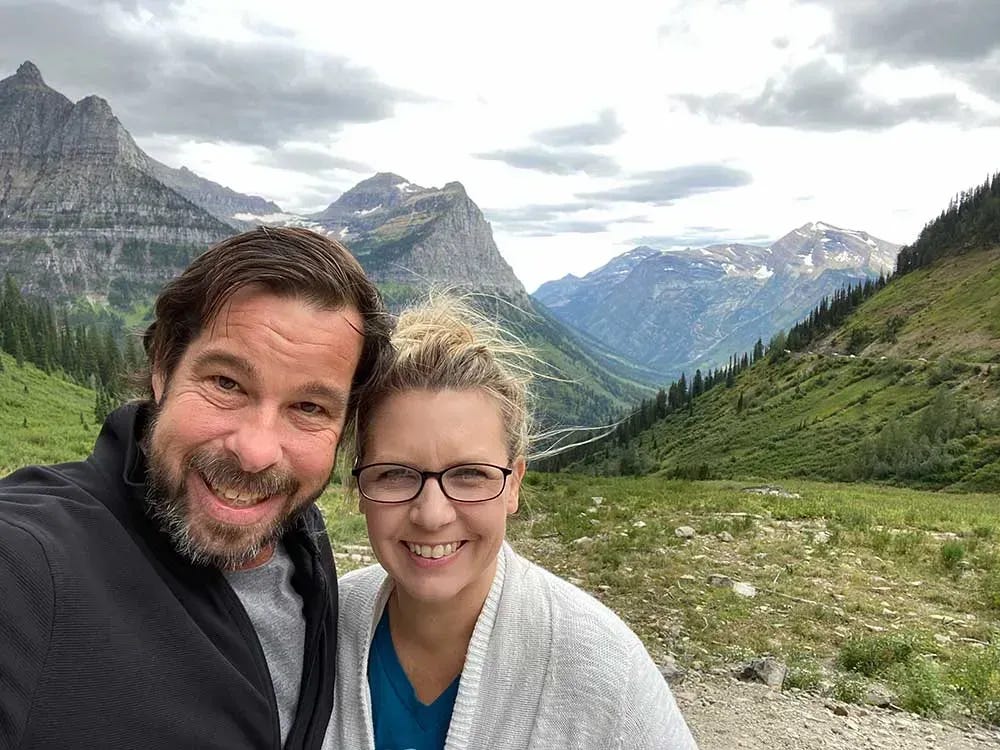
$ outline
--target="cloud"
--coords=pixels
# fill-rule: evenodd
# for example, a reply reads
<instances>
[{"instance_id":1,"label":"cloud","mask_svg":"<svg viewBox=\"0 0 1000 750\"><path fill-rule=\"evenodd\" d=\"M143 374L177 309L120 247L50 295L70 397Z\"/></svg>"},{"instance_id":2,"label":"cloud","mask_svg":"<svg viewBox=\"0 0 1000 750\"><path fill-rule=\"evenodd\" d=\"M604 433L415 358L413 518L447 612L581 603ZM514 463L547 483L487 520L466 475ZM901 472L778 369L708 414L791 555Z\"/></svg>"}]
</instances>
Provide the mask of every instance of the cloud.
<instances>
[{"instance_id":1,"label":"cloud","mask_svg":"<svg viewBox=\"0 0 1000 750\"><path fill-rule=\"evenodd\" d=\"M371 71L336 56L307 55L291 40L272 35L238 42L195 37L171 26L169 14L157 18L154 36L146 26L124 23L109 5L90 6L85 10L48 0L0 2L0 68L13 73L19 63L28 58L37 64L48 81L76 97L95 92L108 100L126 128L136 136L169 135L212 141L227 141L274 147L280 143L333 133L349 123L373 122L391 117L397 103L421 101L421 96L385 85ZM148 1L115 4L128 11L148 7Z\"/></svg>"},{"instance_id":2,"label":"cloud","mask_svg":"<svg viewBox=\"0 0 1000 750\"><path fill-rule=\"evenodd\" d=\"M808 4L822 4L832 12L835 25L833 47L837 50L864 54L874 60L912 65L932 61L956 62L981 60L1000 49L1000 4L991 0L883 0L874 4L868 0L802 0Z\"/></svg>"},{"instance_id":3,"label":"cloud","mask_svg":"<svg viewBox=\"0 0 1000 750\"><path fill-rule=\"evenodd\" d=\"M321 149L304 145L285 144L273 150L268 150L258 163L268 166L313 174L337 170L348 171L358 173L371 173L375 171L372 167L361 162L337 156Z\"/></svg>"},{"instance_id":4,"label":"cloud","mask_svg":"<svg viewBox=\"0 0 1000 750\"><path fill-rule=\"evenodd\" d=\"M743 244L762 246L767 246L773 243L774 239L768 235L757 234L748 236L736 235L724 229L690 227L684 233L669 235L647 235L634 237L620 244L627 245L631 247L642 245L659 249L698 248L716 245ZM699 231L706 228L711 231Z\"/></svg>"},{"instance_id":5,"label":"cloud","mask_svg":"<svg viewBox=\"0 0 1000 750\"><path fill-rule=\"evenodd\" d=\"M663 170L646 172L635 175L631 184L594 192L578 193L576 197L609 201L636 202L660 206L672 204L678 200L696 195L749 185L753 177L746 171L719 164L695 164Z\"/></svg>"},{"instance_id":6,"label":"cloud","mask_svg":"<svg viewBox=\"0 0 1000 750\"><path fill-rule=\"evenodd\" d=\"M604 109L595 121L537 131L532 137L536 142L553 147L582 146L593 146L613 143L625 132L612 109Z\"/></svg>"},{"instance_id":7,"label":"cloud","mask_svg":"<svg viewBox=\"0 0 1000 750\"><path fill-rule=\"evenodd\" d=\"M533 170L551 174L564 175L583 173L593 176L610 176L618 173L620 168L612 158L582 150L568 149L551 149L539 146L530 146L516 149L502 149L475 154L476 158L499 161L517 168Z\"/></svg>"},{"instance_id":8,"label":"cloud","mask_svg":"<svg viewBox=\"0 0 1000 750\"><path fill-rule=\"evenodd\" d=\"M717 118L738 120L766 126L782 126L823 131L835 131L851 129L880 130L913 120L929 122L973 122L977 116L953 94L936 94L890 101L877 98L865 91L860 82L860 71L838 69L823 59L808 62L783 76L770 78L759 95L748 97L725 93L707 96L685 95L679 97L693 112Z\"/></svg>"}]
</instances>

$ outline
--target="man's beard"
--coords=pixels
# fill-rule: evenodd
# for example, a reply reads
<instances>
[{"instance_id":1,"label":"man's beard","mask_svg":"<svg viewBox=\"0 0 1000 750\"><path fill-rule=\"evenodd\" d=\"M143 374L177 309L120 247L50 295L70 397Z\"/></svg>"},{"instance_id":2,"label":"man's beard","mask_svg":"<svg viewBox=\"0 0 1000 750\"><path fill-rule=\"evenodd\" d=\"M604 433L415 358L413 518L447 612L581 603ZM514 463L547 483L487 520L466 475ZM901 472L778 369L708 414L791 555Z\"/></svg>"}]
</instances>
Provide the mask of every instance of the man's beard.
<instances>
[{"instance_id":1,"label":"man's beard","mask_svg":"<svg viewBox=\"0 0 1000 750\"><path fill-rule=\"evenodd\" d=\"M279 540L295 523L305 510L322 492L322 487L311 496L297 501L295 497L301 485L292 473L278 469L269 469L253 474L243 471L234 457L216 453L204 448L196 450L186 456L177 476L172 473L166 457L158 450L155 439L156 420L155 414L149 424L144 442L148 465L146 488L146 512L170 539L177 553L194 564L229 570L242 568ZM213 487L224 487L246 496L258 497L285 496L285 505L274 519L260 524L241 526L222 523L201 512L193 518L184 478L195 472L199 473L211 493Z\"/></svg>"}]
</instances>

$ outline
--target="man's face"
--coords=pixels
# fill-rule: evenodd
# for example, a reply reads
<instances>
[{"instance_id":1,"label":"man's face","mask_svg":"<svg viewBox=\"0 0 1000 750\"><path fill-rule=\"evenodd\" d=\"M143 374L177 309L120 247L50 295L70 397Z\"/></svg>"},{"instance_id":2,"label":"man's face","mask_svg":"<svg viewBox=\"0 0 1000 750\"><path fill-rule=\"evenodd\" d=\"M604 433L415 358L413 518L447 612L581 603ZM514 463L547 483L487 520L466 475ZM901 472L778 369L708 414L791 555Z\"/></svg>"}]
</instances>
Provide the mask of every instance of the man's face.
<instances>
[{"instance_id":1,"label":"man's face","mask_svg":"<svg viewBox=\"0 0 1000 750\"><path fill-rule=\"evenodd\" d=\"M267 561L276 541L300 511L319 496L329 480L343 428L351 382L363 349L362 320L356 309L322 310L300 299L278 297L256 288L239 291L199 336L190 343L168 381L154 367L153 390L158 407L148 434L149 484L148 500L152 514L170 535L179 552L193 561L226 569L249 567Z\"/></svg>"}]
</instances>

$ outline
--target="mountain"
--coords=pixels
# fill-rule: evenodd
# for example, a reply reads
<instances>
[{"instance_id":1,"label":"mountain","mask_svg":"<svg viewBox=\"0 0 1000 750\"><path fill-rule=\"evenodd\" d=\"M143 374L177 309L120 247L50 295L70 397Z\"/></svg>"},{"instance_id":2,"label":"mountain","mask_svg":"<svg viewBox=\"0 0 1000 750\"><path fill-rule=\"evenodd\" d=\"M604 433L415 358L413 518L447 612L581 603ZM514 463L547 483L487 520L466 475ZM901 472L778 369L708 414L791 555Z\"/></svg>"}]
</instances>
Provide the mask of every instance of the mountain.
<instances>
[{"instance_id":1,"label":"mountain","mask_svg":"<svg viewBox=\"0 0 1000 750\"><path fill-rule=\"evenodd\" d=\"M110 306L138 324L161 285L184 268L197 253L234 231L242 222L299 223L339 238L351 248L394 306L421 295L429 287L454 287L479 294L485 305L493 305L505 324L535 346L550 367L541 382L544 423L592 424L607 420L647 391L650 373L585 342L584 337L569 332L533 301L495 246L490 226L461 184L452 181L441 188L422 188L390 173L381 173L355 186L315 217L290 217L269 201L235 193L184 169L174 170L154 160L140 149L103 99L93 95L75 103L46 85L36 66L26 61L12 77L0 81L0 276L11 273L24 293L62 301L89 301L100 311Z\"/></svg>"},{"instance_id":2,"label":"mountain","mask_svg":"<svg viewBox=\"0 0 1000 750\"><path fill-rule=\"evenodd\" d=\"M459 182L451 182L440 188L423 188L394 173L378 173L346 191L322 212L285 222L299 224L338 238L358 257L369 276L377 282L391 308L399 308L426 293L427 288L448 288L473 293L473 303L535 349L540 361L541 420L545 428L561 425L592 425L610 422L627 404L649 392L649 384L657 381L657 374L628 361L585 335L570 330L530 296L497 249L489 223Z\"/></svg>"},{"instance_id":3,"label":"mountain","mask_svg":"<svg viewBox=\"0 0 1000 750\"><path fill-rule=\"evenodd\" d=\"M522 306L528 303L528 293L497 249L490 226L460 183L451 181L441 188L423 188L393 173L379 173L348 190L322 212L309 217L313 227L338 238L346 244L380 285L427 286L450 286L497 294L518 301Z\"/></svg>"},{"instance_id":4,"label":"mountain","mask_svg":"<svg viewBox=\"0 0 1000 750\"><path fill-rule=\"evenodd\" d=\"M66 299L83 297L125 305L150 294L207 245L231 233L232 229L151 175L149 157L141 151L102 98L91 95L75 103L46 85L37 67L26 61L13 76L0 81L0 274L11 273L19 279L25 292Z\"/></svg>"},{"instance_id":5,"label":"mountain","mask_svg":"<svg viewBox=\"0 0 1000 750\"><path fill-rule=\"evenodd\" d=\"M916 248L926 260L907 273L894 275L885 285L870 284L863 293L834 295L844 306L837 316L820 315L821 304L787 335L789 350L781 344L730 375L725 374L693 398L673 392L674 407L647 402L616 436L566 457L559 466L594 473L658 473L667 477L705 478L806 477L848 481L869 480L952 489L1000 491L1000 288L1000 236L985 237L980 230L996 220L997 190L992 201L980 196L965 207L965 226L979 233L974 244L961 232L945 231L955 221L951 209L926 228L919 243L900 252L912 255ZM791 344L795 331L801 343Z\"/></svg>"},{"instance_id":6,"label":"mountain","mask_svg":"<svg viewBox=\"0 0 1000 750\"><path fill-rule=\"evenodd\" d=\"M243 194L201 177L185 167L178 169L171 168L147 156L148 160L146 170L159 181L226 224L241 231L286 215L278 205L261 197Z\"/></svg>"},{"instance_id":7,"label":"mountain","mask_svg":"<svg viewBox=\"0 0 1000 750\"><path fill-rule=\"evenodd\" d=\"M628 358L668 376L721 364L734 352L750 349L758 338L768 339L776 330L790 326L822 298L850 281L892 271L899 246L858 231L846 230L819 221L801 226L767 247L734 243L671 252L638 246L581 278L572 275L542 285L533 295L560 320L584 332Z\"/></svg>"}]
</instances>

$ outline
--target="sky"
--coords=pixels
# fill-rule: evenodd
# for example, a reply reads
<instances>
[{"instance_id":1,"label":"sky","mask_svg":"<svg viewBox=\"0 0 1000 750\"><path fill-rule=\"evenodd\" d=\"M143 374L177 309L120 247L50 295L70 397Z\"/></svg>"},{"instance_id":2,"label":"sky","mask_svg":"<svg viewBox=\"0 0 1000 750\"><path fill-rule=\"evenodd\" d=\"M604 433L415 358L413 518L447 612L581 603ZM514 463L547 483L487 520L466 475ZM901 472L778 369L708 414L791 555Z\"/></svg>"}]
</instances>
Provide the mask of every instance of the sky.
<instances>
[{"instance_id":1,"label":"sky","mask_svg":"<svg viewBox=\"0 0 1000 750\"><path fill-rule=\"evenodd\" d=\"M264 196L295 214L320 211L353 185L378 171L391 171L427 188L459 180L491 223L498 248L529 290L568 273L581 275L640 244L669 250L729 242L767 244L803 223L822 221L900 243L912 242L957 192L981 182L1000 167L1000 4L994 0L679 0L596 3L546 1L333 3L267 0L0 0L0 78L12 74L25 59L36 63L48 84L75 100L94 93L106 98L125 127L148 154L245 193Z\"/></svg>"}]
</instances>

